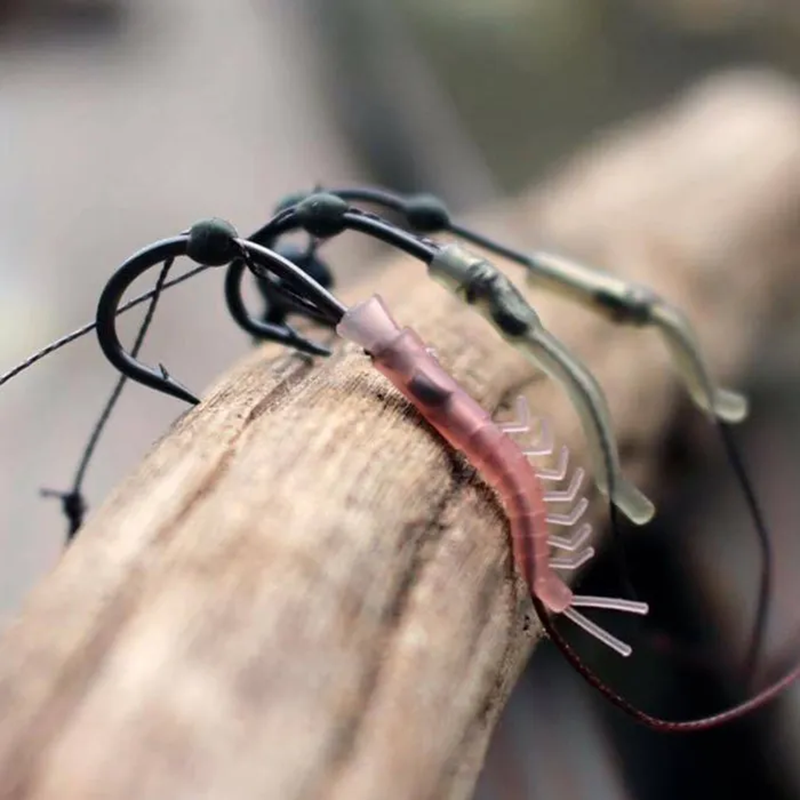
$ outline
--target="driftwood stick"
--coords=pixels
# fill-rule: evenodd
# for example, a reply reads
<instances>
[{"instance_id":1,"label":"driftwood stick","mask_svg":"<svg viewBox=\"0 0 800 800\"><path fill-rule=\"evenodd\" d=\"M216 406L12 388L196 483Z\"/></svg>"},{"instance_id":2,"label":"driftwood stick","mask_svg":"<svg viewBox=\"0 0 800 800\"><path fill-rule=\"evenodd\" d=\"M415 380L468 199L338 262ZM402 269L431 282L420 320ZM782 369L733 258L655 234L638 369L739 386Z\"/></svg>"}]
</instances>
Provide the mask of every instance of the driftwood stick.
<instances>
[{"instance_id":1,"label":"driftwood stick","mask_svg":"<svg viewBox=\"0 0 800 800\"><path fill-rule=\"evenodd\" d=\"M201 406L182 417L94 516L54 571L32 592L25 609L0 644L0 797L9 798L426 798L467 797L474 785L492 726L537 635L530 605L509 559L505 518L493 494L417 417L361 353L345 348L320 364L265 349L249 356L218 383ZM691 313L716 374L731 379L741 374L758 332L794 279L800 234L800 98L776 80L743 76L707 86L671 109L607 140L514 210L504 209L493 220L518 242L551 242L658 288ZM402 259L345 297L358 300L377 287L404 323L413 325L436 347L441 359L486 408L505 409L521 390L580 451L577 421L562 394L543 380L479 318L424 277L420 266ZM653 489L659 438L681 395L656 336L618 329L546 297L535 297L543 316L594 367L609 395L627 471Z\"/></svg>"}]
</instances>

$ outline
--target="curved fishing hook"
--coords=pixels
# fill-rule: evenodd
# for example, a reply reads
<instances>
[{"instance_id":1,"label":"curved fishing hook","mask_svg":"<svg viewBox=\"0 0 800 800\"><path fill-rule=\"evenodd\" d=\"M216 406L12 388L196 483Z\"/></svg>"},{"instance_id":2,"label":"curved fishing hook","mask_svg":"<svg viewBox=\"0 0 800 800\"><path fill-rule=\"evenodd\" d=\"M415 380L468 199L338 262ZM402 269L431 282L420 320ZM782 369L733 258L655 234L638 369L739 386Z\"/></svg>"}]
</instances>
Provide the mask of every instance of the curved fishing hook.
<instances>
[{"instance_id":1,"label":"curved fishing hook","mask_svg":"<svg viewBox=\"0 0 800 800\"><path fill-rule=\"evenodd\" d=\"M158 370L145 366L123 348L116 330L117 309L128 286L146 271L163 262L187 254L188 235L181 235L157 242L140 250L119 267L106 284L98 302L96 320L96 332L101 349L108 360L120 372L133 380L193 404L201 402L192 393L169 375L161 363Z\"/></svg>"},{"instance_id":2,"label":"curved fishing hook","mask_svg":"<svg viewBox=\"0 0 800 800\"><path fill-rule=\"evenodd\" d=\"M359 231L401 250L429 265L438 251L438 246L392 225L378 216L352 207L343 199L328 193L321 193L301 199L299 203L281 209L249 239L271 248L281 236L301 230L318 239L329 239L349 229ZM241 283L246 266L240 258L230 264L226 278L226 299L229 309L236 320L245 330L256 335L262 323L249 315L242 300Z\"/></svg>"},{"instance_id":3,"label":"curved fishing hook","mask_svg":"<svg viewBox=\"0 0 800 800\"><path fill-rule=\"evenodd\" d=\"M161 363L156 369L143 364L123 348L116 330L116 317L120 301L130 284L145 272L164 261L184 255L201 264L214 267L228 264L237 259L243 259L255 269L276 273L297 290L289 295L279 287L275 288L287 302L296 301L304 311L331 325L332 309L337 308L337 301L294 264L248 240L240 239L234 227L222 220L211 219L198 222L187 233L159 241L140 250L121 265L108 281L98 301L96 323L98 340L105 356L120 372L137 382L192 404L201 402L189 390L171 376ZM267 329L272 339L313 355L327 355L330 351L305 339L288 326L269 325ZM303 290L315 300L302 296ZM322 308L314 308L314 301Z\"/></svg>"}]
</instances>

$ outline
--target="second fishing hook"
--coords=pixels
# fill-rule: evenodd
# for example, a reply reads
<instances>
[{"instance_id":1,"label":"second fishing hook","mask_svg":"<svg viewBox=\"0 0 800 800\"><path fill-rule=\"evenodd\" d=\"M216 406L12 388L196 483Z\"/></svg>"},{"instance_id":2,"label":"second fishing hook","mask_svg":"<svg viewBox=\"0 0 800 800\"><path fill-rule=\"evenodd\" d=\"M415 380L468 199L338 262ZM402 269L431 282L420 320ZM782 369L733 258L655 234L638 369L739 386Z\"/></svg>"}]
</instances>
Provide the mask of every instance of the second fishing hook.
<instances>
[{"instance_id":1,"label":"second fishing hook","mask_svg":"<svg viewBox=\"0 0 800 800\"><path fill-rule=\"evenodd\" d=\"M116 329L116 317L121 300L129 286L142 274L160 264L180 256L186 256L198 263L214 267L228 264L245 253L235 230L229 223L218 219L209 219L196 224L186 233L154 243L137 252L122 264L108 281L98 301L96 321L96 331L101 348L109 361L122 373L137 382L192 404L200 403L199 399L170 375L161 363L157 369L144 365L123 348ZM316 293L314 302L297 294L291 287L319 286L288 259L282 259L283 264L289 271L282 276L285 286L262 272L262 277L272 281L272 290L282 303L297 312L328 325L332 325L331 308L336 306L331 295L320 287L325 296ZM308 340L284 322L278 323L262 321L258 327L260 337L276 341L312 355L330 355L329 349Z\"/></svg>"}]
</instances>

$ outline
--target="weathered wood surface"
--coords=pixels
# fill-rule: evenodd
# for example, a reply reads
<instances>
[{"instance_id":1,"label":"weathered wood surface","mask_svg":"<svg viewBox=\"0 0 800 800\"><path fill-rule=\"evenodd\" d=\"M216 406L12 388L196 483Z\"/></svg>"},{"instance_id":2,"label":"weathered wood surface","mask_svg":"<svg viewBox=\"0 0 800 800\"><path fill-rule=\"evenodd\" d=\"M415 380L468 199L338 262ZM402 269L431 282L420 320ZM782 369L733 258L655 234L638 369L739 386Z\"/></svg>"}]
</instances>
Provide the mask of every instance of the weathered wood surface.
<instances>
[{"instance_id":1,"label":"weathered wood surface","mask_svg":"<svg viewBox=\"0 0 800 800\"><path fill-rule=\"evenodd\" d=\"M536 627L523 587L513 577L503 513L492 493L424 425L361 353L347 347L322 364L283 355L270 364L268 349L250 355L210 390L202 406L183 416L89 522L75 545L32 593L24 611L0 644L0 798L437 798L469 796L495 719L534 642ZM482 217L484 226L531 245L545 241L652 285L691 312L716 374L731 381L742 372L762 326L797 286L795 261L800 248L800 99L794 90L765 77L742 76L711 84L652 119L636 123L580 158L518 207ZM377 288L404 322L434 343L441 359L485 407L502 410L521 390L580 451L577 420L561 393L543 381L481 320L424 277L420 265L403 260L343 296L352 301ZM544 319L588 360L607 389L628 472L650 490L657 486L658 440L682 396L656 336L613 327L549 297L535 297Z\"/></svg>"}]
</instances>

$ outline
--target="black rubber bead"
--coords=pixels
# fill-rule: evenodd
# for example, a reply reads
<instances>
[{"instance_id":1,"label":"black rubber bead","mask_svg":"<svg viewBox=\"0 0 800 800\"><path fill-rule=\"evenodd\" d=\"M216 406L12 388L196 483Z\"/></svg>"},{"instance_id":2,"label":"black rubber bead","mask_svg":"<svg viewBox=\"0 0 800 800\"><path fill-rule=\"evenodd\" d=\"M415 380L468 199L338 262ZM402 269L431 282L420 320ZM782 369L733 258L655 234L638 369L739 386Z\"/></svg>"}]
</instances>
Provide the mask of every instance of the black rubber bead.
<instances>
[{"instance_id":1,"label":"black rubber bead","mask_svg":"<svg viewBox=\"0 0 800 800\"><path fill-rule=\"evenodd\" d=\"M343 217L350 207L346 201L335 195L324 193L318 193L309 196L298 204L296 208L297 218L304 229L312 236L319 238L329 238L342 232L346 228Z\"/></svg>"},{"instance_id":2,"label":"black rubber bead","mask_svg":"<svg viewBox=\"0 0 800 800\"><path fill-rule=\"evenodd\" d=\"M230 263L239 255L239 250L234 240L239 237L236 229L227 221L217 218L210 218L196 223L190 228L186 252L187 256L199 264L213 266L220 266Z\"/></svg>"},{"instance_id":3,"label":"black rubber bead","mask_svg":"<svg viewBox=\"0 0 800 800\"><path fill-rule=\"evenodd\" d=\"M405 204L405 212L409 226L414 230L421 233L433 233L447 229L450 224L450 217L449 212L443 202L435 196L424 194L409 198Z\"/></svg>"}]
</instances>

